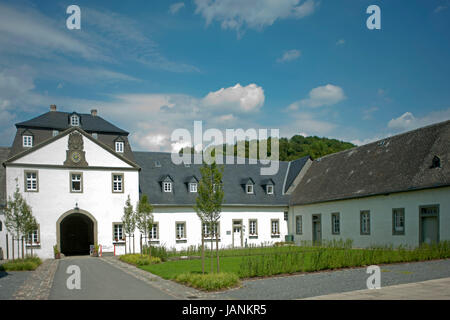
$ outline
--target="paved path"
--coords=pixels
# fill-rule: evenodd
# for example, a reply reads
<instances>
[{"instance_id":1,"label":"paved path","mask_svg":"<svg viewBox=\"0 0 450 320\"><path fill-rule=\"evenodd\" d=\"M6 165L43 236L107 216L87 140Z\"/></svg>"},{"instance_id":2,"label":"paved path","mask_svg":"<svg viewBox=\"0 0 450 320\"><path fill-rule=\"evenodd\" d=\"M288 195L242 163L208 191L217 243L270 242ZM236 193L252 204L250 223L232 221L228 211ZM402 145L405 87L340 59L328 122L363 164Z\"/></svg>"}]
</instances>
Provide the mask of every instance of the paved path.
<instances>
[{"instance_id":1,"label":"paved path","mask_svg":"<svg viewBox=\"0 0 450 320\"><path fill-rule=\"evenodd\" d=\"M7 272L3 271L0 271L0 300L6 300L13 299L13 296L16 290L31 276L32 272L30 271L11 271Z\"/></svg>"},{"instance_id":2,"label":"paved path","mask_svg":"<svg viewBox=\"0 0 450 320\"><path fill-rule=\"evenodd\" d=\"M55 276L50 294L49 299L72 299L76 300L83 299L89 300L102 299L114 300L119 299L123 300L126 299L175 299L173 296L153 286L146 282L142 281L112 265L103 260L105 258L95 258L87 256L85 257L68 257L60 260ZM65 272L70 265L75 265L79 267L81 272L81 289L75 289L69 290L66 285L67 279L72 275Z\"/></svg>"},{"instance_id":3,"label":"paved path","mask_svg":"<svg viewBox=\"0 0 450 320\"><path fill-rule=\"evenodd\" d=\"M336 271L330 271L304 274L281 277L277 277L255 280L244 281L242 288L231 290L218 294L218 299L234 299L279 300L296 299L367 289L366 282L369 275L366 272L366 268L356 268ZM443 260L385 265L381 265L381 287L450 277L450 259Z\"/></svg>"},{"instance_id":4,"label":"paved path","mask_svg":"<svg viewBox=\"0 0 450 320\"><path fill-rule=\"evenodd\" d=\"M308 298L304 300L406 300L450 300L450 278L444 278L442 279L428 280L428 281L383 287L379 289L365 290L360 290L343 293L339 293Z\"/></svg>"}]
</instances>

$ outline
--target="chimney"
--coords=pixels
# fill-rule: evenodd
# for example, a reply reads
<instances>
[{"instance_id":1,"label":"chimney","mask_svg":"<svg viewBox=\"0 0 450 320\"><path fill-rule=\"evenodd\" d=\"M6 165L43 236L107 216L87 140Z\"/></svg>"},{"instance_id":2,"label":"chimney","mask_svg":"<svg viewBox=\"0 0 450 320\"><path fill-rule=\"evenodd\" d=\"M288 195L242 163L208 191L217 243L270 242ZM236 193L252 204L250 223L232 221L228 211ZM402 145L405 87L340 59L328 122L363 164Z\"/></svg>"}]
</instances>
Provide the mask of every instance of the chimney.
<instances>
[{"instance_id":1,"label":"chimney","mask_svg":"<svg viewBox=\"0 0 450 320\"><path fill-rule=\"evenodd\" d=\"M92 109L91 111L91 115L95 117L96 115L97 117L97 109Z\"/></svg>"},{"instance_id":2,"label":"chimney","mask_svg":"<svg viewBox=\"0 0 450 320\"><path fill-rule=\"evenodd\" d=\"M52 104L51 106L50 104L50 111L54 112L54 111L58 110L57 109L56 105Z\"/></svg>"}]
</instances>

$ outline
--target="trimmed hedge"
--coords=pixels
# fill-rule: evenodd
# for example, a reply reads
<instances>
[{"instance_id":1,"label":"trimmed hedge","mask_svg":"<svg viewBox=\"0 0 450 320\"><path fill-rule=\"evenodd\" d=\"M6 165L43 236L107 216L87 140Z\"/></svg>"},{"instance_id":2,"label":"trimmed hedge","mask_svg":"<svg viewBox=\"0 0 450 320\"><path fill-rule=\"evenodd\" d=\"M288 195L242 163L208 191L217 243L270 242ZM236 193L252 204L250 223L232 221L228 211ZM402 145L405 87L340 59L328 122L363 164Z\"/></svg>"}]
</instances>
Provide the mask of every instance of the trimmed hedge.
<instances>
[{"instance_id":1,"label":"trimmed hedge","mask_svg":"<svg viewBox=\"0 0 450 320\"><path fill-rule=\"evenodd\" d=\"M216 273L202 274L188 273L184 273L176 276L175 281L198 289L202 289L208 291L212 291L216 290L225 289L238 286L240 284L239 277L234 273Z\"/></svg>"},{"instance_id":2,"label":"trimmed hedge","mask_svg":"<svg viewBox=\"0 0 450 320\"><path fill-rule=\"evenodd\" d=\"M122 261L136 266L143 266L152 264L156 264L161 262L161 259L158 257L151 257L151 259L148 255L134 254L125 254L127 255L122 255L118 258Z\"/></svg>"},{"instance_id":3,"label":"trimmed hedge","mask_svg":"<svg viewBox=\"0 0 450 320\"><path fill-rule=\"evenodd\" d=\"M18 259L4 263L4 264L0 265L0 271L31 271L35 270L38 266L42 264L42 262L40 258L36 257L22 259Z\"/></svg>"}]
</instances>

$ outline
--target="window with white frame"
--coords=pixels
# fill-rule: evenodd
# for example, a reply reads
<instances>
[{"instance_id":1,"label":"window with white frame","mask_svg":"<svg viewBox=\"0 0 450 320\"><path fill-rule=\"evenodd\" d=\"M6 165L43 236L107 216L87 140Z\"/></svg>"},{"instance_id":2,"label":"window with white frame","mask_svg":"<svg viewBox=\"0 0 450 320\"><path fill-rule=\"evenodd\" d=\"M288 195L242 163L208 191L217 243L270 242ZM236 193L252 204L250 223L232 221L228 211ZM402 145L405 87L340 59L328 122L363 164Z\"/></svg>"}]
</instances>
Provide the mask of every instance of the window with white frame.
<instances>
[{"instance_id":1,"label":"window with white frame","mask_svg":"<svg viewBox=\"0 0 450 320\"><path fill-rule=\"evenodd\" d=\"M403 208L395 208L397 209L393 209L393 234L396 235L404 235L405 233L405 209Z\"/></svg>"},{"instance_id":2,"label":"window with white frame","mask_svg":"<svg viewBox=\"0 0 450 320\"><path fill-rule=\"evenodd\" d=\"M71 192L82 192L82 174L80 173L71 173Z\"/></svg>"},{"instance_id":3,"label":"window with white frame","mask_svg":"<svg viewBox=\"0 0 450 320\"><path fill-rule=\"evenodd\" d=\"M302 217L301 215L297 215L296 218L296 234L301 235L302 233Z\"/></svg>"},{"instance_id":4,"label":"window with white frame","mask_svg":"<svg viewBox=\"0 0 450 320\"><path fill-rule=\"evenodd\" d=\"M33 136L29 135L23 135L23 147L32 147L33 145Z\"/></svg>"},{"instance_id":5,"label":"window with white frame","mask_svg":"<svg viewBox=\"0 0 450 320\"><path fill-rule=\"evenodd\" d=\"M214 223L213 226L213 233L211 233L210 223L203 223L202 226L205 238L213 238L215 239L219 234L219 232L218 223Z\"/></svg>"},{"instance_id":6,"label":"window with white frame","mask_svg":"<svg viewBox=\"0 0 450 320\"><path fill-rule=\"evenodd\" d=\"M70 122L71 126L79 126L80 122L79 121L79 117L76 115L72 115L70 118Z\"/></svg>"},{"instance_id":7,"label":"window with white frame","mask_svg":"<svg viewBox=\"0 0 450 320\"><path fill-rule=\"evenodd\" d=\"M118 141L116 142L115 143L115 148L116 152L121 153L125 152L124 151L124 142Z\"/></svg>"},{"instance_id":8,"label":"window with white frame","mask_svg":"<svg viewBox=\"0 0 450 320\"><path fill-rule=\"evenodd\" d=\"M257 236L258 232L257 227L257 220L255 219L251 219L253 220L249 220L249 236Z\"/></svg>"},{"instance_id":9,"label":"window with white frame","mask_svg":"<svg viewBox=\"0 0 450 320\"><path fill-rule=\"evenodd\" d=\"M280 234L279 227L279 221L278 219L276 220L271 220L271 234L274 235L278 235Z\"/></svg>"},{"instance_id":10,"label":"window with white frame","mask_svg":"<svg viewBox=\"0 0 450 320\"><path fill-rule=\"evenodd\" d=\"M360 231L361 235L370 235L370 211L366 210L360 212Z\"/></svg>"},{"instance_id":11,"label":"window with white frame","mask_svg":"<svg viewBox=\"0 0 450 320\"><path fill-rule=\"evenodd\" d=\"M159 238L159 231L158 227L159 227L157 222L154 222L150 230L149 237L150 235L150 240L158 240Z\"/></svg>"},{"instance_id":12,"label":"window with white frame","mask_svg":"<svg viewBox=\"0 0 450 320\"><path fill-rule=\"evenodd\" d=\"M269 194L273 194L274 192L274 186L272 185L267 185L266 188L266 193Z\"/></svg>"},{"instance_id":13,"label":"window with white frame","mask_svg":"<svg viewBox=\"0 0 450 320\"><path fill-rule=\"evenodd\" d=\"M163 191L166 192L172 192L172 182L163 182Z\"/></svg>"},{"instance_id":14,"label":"window with white frame","mask_svg":"<svg viewBox=\"0 0 450 320\"><path fill-rule=\"evenodd\" d=\"M57 130L53 130L52 133L53 138L54 137L58 135L59 133L59 131Z\"/></svg>"},{"instance_id":15,"label":"window with white frame","mask_svg":"<svg viewBox=\"0 0 450 320\"><path fill-rule=\"evenodd\" d=\"M27 245L39 245L40 241L39 232L39 227L35 229L27 235Z\"/></svg>"},{"instance_id":16,"label":"window with white frame","mask_svg":"<svg viewBox=\"0 0 450 320\"><path fill-rule=\"evenodd\" d=\"M26 172L25 173L25 179L26 179L25 183L26 191L31 192L37 192L38 190L38 175L36 171L28 171Z\"/></svg>"},{"instance_id":17,"label":"window with white frame","mask_svg":"<svg viewBox=\"0 0 450 320\"><path fill-rule=\"evenodd\" d=\"M332 219L331 223L332 229L332 234L336 235L340 234L340 214L338 213L332 213L331 219Z\"/></svg>"},{"instance_id":18,"label":"window with white frame","mask_svg":"<svg viewBox=\"0 0 450 320\"><path fill-rule=\"evenodd\" d=\"M254 192L254 188L252 187L255 187L251 184L247 184L246 187L246 193L249 194L253 194Z\"/></svg>"},{"instance_id":19,"label":"window with white frame","mask_svg":"<svg viewBox=\"0 0 450 320\"><path fill-rule=\"evenodd\" d=\"M176 238L179 239L185 239L186 237L186 223L184 222L177 222L176 225Z\"/></svg>"},{"instance_id":20,"label":"window with white frame","mask_svg":"<svg viewBox=\"0 0 450 320\"><path fill-rule=\"evenodd\" d=\"M114 223L113 226L113 240L117 242L118 241L124 241L125 239L123 231L123 224L121 223Z\"/></svg>"},{"instance_id":21,"label":"window with white frame","mask_svg":"<svg viewBox=\"0 0 450 320\"><path fill-rule=\"evenodd\" d=\"M95 139L98 139L98 133L92 133L92 137Z\"/></svg>"},{"instance_id":22,"label":"window with white frame","mask_svg":"<svg viewBox=\"0 0 450 320\"><path fill-rule=\"evenodd\" d=\"M197 191L197 183L191 183L190 182L189 187L191 193L196 193Z\"/></svg>"},{"instance_id":23,"label":"window with white frame","mask_svg":"<svg viewBox=\"0 0 450 320\"><path fill-rule=\"evenodd\" d=\"M112 191L118 193L124 192L123 191L123 174L113 174L113 187Z\"/></svg>"}]
</instances>

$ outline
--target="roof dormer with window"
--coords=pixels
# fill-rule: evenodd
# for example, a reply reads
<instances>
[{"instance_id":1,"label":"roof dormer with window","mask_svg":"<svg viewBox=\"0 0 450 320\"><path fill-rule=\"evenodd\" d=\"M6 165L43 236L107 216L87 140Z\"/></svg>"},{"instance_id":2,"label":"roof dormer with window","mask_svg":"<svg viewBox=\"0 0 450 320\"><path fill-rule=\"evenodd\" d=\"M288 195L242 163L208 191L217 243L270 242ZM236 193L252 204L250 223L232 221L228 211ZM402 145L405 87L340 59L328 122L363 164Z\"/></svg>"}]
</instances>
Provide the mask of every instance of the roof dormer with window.
<instances>
[{"instance_id":1,"label":"roof dormer with window","mask_svg":"<svg viewBox=\"0 0 450 320\"><path fill-rule=\"evenodd\" d=\"M77 113L73 112L75 113L70 114L69 119L69 124L72 126L78 126L76 127L80 126L81 122L80 117Z\"/></svg>"},{"instance_id":2,"label":"roof dormer with window","mask_svg":"<svg viewBox=\"0 0 450 320\"><path fill-rule=\"evenodd\" d=\"M120 153L124 153L125 147L125 143L124 139L120 136L114 140L114 146L115 152Z\"/></svg>"},{"instance_id":3,"label":"roof dormer with window","mask_svg":"<svg viewBox=\"0 0 450 320\"><path fill-rule=\"evenodd\" d=\"M190 176L186 181L187 186L188 188L188 192L191 193L197 193L198 191L198 179L194 176Z\"/></svg>"},{"instance_id":4,"label":"roof dormer with window","mask_svg":"<svg viewBox=\"0 0 450 320\"><path fill-rule=\"evenodd\" d=\"M22 134L22 146L25 148L29 148L33 147L34 141L34 135L28 130L24 130Z\"/></svg>"},{"instance_id":5,"label":"roof dormer with window","mask_svg":"<svg viewBox=\"0 0 450 320\"><path fill-rule=\"evenodd\" d=\"M262 182L262 185L265 190L266 194L271 195L275 194L274 193L274 186L275 184L273 180L271 179L267 179Z\"/></svg>"},{"instance_id":6,"label":"roof dormer with window","mask_svg":"<svg viewBox=\"0 0 450 320\"><path fill-rule=\"evenodd\" d=\"M244 186L246 194L255 194L254 187L255 184L252 178L248 178L242 181L242 185Z\"/></svg>"},{"instance_id":7,"label":"roof dormer with window","mask_svg":"<svg viewBox=\"0 0 450 320\"><path fill-rule=\"evenodd\" d=\"M172 193L173 191L173 179L168 175L167 175L163 177L160 182L161 182L162 192L168 193Z\"/></svg>"}]
</instances>

